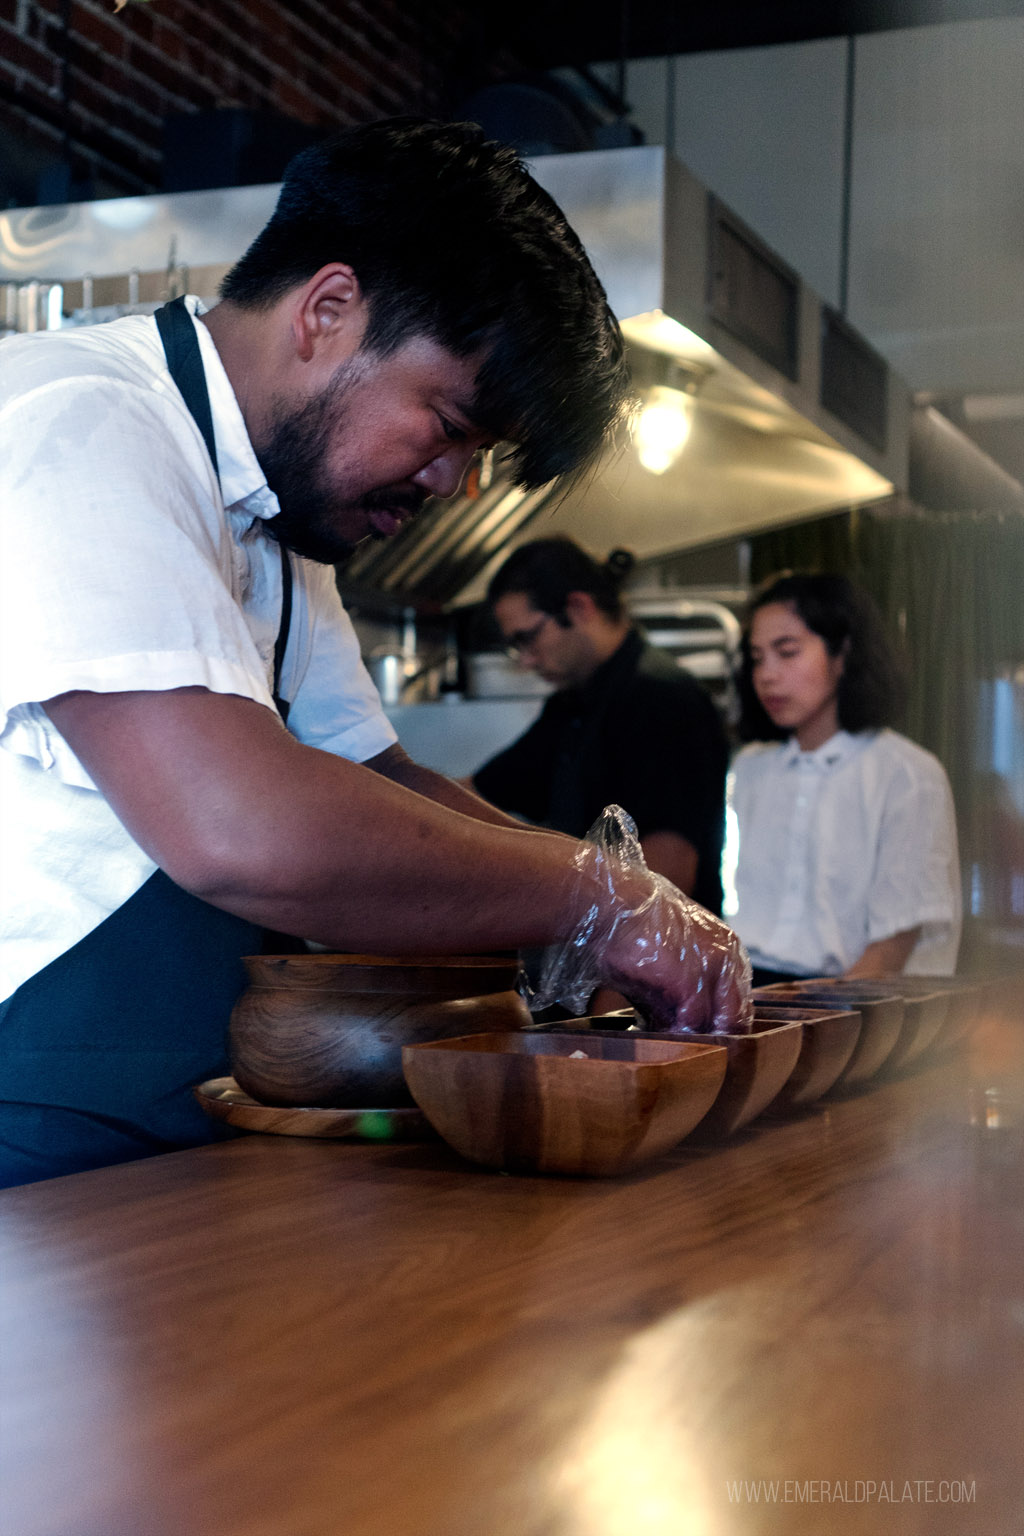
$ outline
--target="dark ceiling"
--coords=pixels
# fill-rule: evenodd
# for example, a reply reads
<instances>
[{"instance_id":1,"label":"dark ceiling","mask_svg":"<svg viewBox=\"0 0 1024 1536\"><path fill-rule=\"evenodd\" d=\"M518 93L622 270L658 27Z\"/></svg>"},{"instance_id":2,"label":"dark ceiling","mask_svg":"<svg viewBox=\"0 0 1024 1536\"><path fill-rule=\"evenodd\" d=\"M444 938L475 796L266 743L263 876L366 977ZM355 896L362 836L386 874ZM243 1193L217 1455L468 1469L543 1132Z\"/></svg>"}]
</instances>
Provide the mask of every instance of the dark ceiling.
<instances>
[{"instance_id":1,"label":"dark ceiling","mask_svg":"<svg viewBox=\"0 0 1024 1536\"><path fill-rule=\"evenodd\" d=\"M534 0L491 0L486 11L488 30L536 68L776 44L932 24L1024 15L1024 0L713 0L709 5L668 0Z\"/></svg>"}]
</instances>

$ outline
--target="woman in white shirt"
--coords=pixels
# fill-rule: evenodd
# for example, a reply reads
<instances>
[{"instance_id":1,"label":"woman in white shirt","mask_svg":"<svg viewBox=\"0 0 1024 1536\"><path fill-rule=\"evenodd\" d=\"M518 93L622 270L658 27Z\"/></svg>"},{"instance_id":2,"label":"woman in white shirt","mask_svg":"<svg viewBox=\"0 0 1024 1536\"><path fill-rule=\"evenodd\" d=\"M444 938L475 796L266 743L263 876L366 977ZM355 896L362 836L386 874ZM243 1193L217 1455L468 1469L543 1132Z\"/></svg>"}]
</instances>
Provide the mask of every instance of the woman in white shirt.
<instances>
[{"instance_id":1,"label":"woman in white shirt","mask_svg":"<svg viewBox=\"0 0 1024 1536\"><path fill-rule=\"evenodd\" d=\"M888 727L902 703L902 678L872 599L841 575L784 574L763 586L750 605L739 680L742 705L741 735L750 743L737 754L730 777L730 804L736 820L726 865L727 916L750 952L756 984L796 976L954 973L961 926L960 877L953 801L946 773L934 756Z\"/></svg>"}]
</instances>

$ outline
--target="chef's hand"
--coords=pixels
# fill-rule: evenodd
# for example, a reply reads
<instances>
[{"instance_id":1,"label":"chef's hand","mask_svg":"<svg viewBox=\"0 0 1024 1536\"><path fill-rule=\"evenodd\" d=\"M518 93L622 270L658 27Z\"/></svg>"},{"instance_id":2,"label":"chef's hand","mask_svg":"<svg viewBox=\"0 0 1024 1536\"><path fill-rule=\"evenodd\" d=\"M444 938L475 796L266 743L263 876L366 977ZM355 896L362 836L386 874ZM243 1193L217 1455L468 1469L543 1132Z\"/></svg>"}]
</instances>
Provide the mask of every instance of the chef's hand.
<instances>
[{"instance_id":1,"label":"chef's hand","mask_svg":"<svg viewBox=\"0 0 1024 1536\"><path fill-rule=\"evenodd\" d=\"M607 807L573 855L579 882L575 890L576 922L568 937L545 950L536 989L527 981L525 988L534 1013L557 1003L575 1014L583 1014L596 988L611 988L627 997L653 1029L748 1032L753 1024L750 963L736 935L716 917L646 865L634 822L620 806Z\"/></svg>"},{"instance_id":2,"label":"chef's hand","mask_svg":"<svg viewBox=\"0 0 1024 1536\"><path fill-rule=\"evenodd\" d=\"M652 1028L673 1031L683 1030L749 1032L753 1021L750 963L735 933L707 910L682 893L664 877L645 871L632 871L614 882L614 891L606 881L599 905L604 908L594 926L594 958L600 981L624 994Z\"/></svg>"}]
</instances>

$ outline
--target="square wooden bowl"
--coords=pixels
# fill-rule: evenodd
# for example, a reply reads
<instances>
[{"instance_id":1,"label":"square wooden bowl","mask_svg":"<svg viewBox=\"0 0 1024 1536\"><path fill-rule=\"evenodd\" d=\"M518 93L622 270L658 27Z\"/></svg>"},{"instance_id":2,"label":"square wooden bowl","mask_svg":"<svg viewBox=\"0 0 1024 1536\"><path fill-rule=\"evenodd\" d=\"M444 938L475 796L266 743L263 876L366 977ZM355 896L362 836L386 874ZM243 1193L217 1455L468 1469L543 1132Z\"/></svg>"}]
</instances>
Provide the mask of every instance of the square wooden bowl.
<instances>
[{"instance_id":1,"label":"square wooden bowl","mask_svg":"<svg viewBox=\"0 0 1024 1536\"><path fill-rule=\"evenodd\" d=\"M698 1037L720 1043L727 1049L727 1066L721 1090L713 1105L694 1130L694 1136L702 1140L729 1136L746 1126L765 1110L780 1094L797 1066L803 1042L802 1024L797 1020L758 1016L756 1009L752 1031L741 1034L716 1033Z\"/></svg>"},{"instance_id":2,"label":"square wooden bowl","mask_svg":"<svg viewBox=\"0 0 1024 1536\"><path fill-rule=\"evenodd\" d=\"M815 1102L835 1084L848 1064L857 1043L861 1028L861 1015L852 1008L815 1008L773 1004L755 1003L756 1022L774 1020L780 1023L794 1021L800 1024L802 1037L797 1063L781 1090L765 1111L770 1115L783 1114L792 1110L802 1109Z\"/></svg>"},{"instance_id":3,"label":"square wooden bowl","mask_svg":"<svg viewBox=\"0 0 1024 1536\"><path fill-rule=\"evenodd\" d=\"M858 1000L874 1001L882 994L894 995L902 999L902 1021L895 1044L887 1055L880 1070L887 1075L918 1059L936 1038L948 1011L948 995L936 991L933 985L926 989L918 988L912 978L897 977L836 978L832 985L839 994L848 999L850 1006L858 1006Z\"/></svg>"},{"instance_id":4,"label":"square wooden bowl","mask_svg":"<svg viewBox=\"0 0 1024 1536\"><path fill-rule=\"evenodd\" d=\"M879 977L879 982L890 985L904 997L905 1001L909 998L925 998L931 1012L941 1012L942 1016L932 1037L923 1049L930 1045L940 1049L964 1037L980 1012L985 986L981 980L963 977L920 975Z\"/></svg>"},{"instance_id":5,"label":"square wooden bowl","mask_svg":"<svg viewBox=\"0 0 1024 1536\"><path fill-rule=\"evenodd\" d=\"M626 1008L615 1013L574 1020L571 1024L546 1026L556 1031L580 1027L607 1037L626 1032L625 1038L673 1041L716 1042L726 1047L727 1061L723 1085L712 1107L694 1129L693 1136L700 1139L717 1139L737 1132L764 1111L778 1096L796 1068L803 1044L802 1023L792 1018L757 1017L756 1009L753 1030L747 1034L651 1031L644 1029L635 1011Z\"/></svg>"},{"instance_id":6,"label":"square wooden bowl","mask_svg":"<svg viewBox=\"0 0 1024 1536\"><path fill-rule=\"evenodd\" d=\"M536 1032L479 1034L403 1047L403 1066L410 1093L437 1132L464 1158L509 1172L612 1176L632 1169L676 1146L710 1110L722 1086L728 1058L723 1042L633 1035L614 1032Z\"/></svg>"},{"instance_id":7,"label":"square wooden bowl","mask_svg":"<svg viewBox=\"0 0 1024 1536\"><path fill-rule=\"evenodd\" d=\"M791 1005L857 1011L861 1017L861 1026L857 1042L848 1062L836 1082L837 1087L858 1087L874 1078L895 1048L903 1027L904 1015L903 999L888 988L877 983L857 984L853 990L839 978L822 978L774 984L754 989L755 1008L765 1003L784 1002Z\"/></svg>"}]
</instances>

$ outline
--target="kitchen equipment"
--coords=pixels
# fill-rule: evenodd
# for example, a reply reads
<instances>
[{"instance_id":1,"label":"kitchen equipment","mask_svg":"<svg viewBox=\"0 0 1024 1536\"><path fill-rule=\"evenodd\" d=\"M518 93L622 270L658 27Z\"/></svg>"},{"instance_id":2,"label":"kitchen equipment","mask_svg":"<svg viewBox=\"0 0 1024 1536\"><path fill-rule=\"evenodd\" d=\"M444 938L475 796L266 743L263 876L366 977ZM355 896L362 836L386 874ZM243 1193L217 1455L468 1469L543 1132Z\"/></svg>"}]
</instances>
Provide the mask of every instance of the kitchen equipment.
<instances>
[{"instance_id":1,"label":"kitchen equipment","mask_svg":"<svg viewBox=\"0 0 1024 1536\"><path fill-rule=\"evenodd\" d=\"M726 682L731 678L740 648L742 633L740 623L731 609L721 602L687 596L667 590L657 593L638 591L625 593L625 599L629 613L640 625L650 643L672 655L679 665L705 681Z\"/></svg>"},{"instance_id":2,"label":"kitchen equipment","mask_svg":"<svg viewBox=\"0 0 1024 1536\"><path fill-rule=\"evenodd\" d=\"M201 1083L192 1092L205 1112L213 1118L243 1130L287 1136L389 1142L433 1139L435 1134L425 1117L414 1107L382 1109L336 1109L316 1107L279 1107L262 1104L243 1091L232 1077L220 1077Z\"/></svg>"},{"instance_id":3,"label":"kitchen equipment","mask_svg":"<svg viewBox=\"0 0 1024 1536\"><path fill-rule=\"evenodd\" d=\"M402 695L406 680L405 663L401 652L385 651L373 651L365 662L384 706L395 705L401 702Z\"/></svg>"},{"instance_id":4,"label":"kitchen equipment","mask_svg":"<svg viewBox=\"0 0 1024 1536\"><path fill-rule=\"evenodd\" d=\"M512 957L391 957L324 953L246 957L249 984L232 1011L229 1034L232 1071L240 1088L264 1105L361 1109L406 1107L412 1102L402 1074L401 1049L406 1044L484 1030L511 1031L529 1023L529 1012L513 987L518 962Z\"/></svg>"},{"instance_id":5,"label":"kitchen equipment","mask_svg":"<svg viewBox=\"0 0 1024 1536\"><path fill-rule=\"evenodd\" d=\"M717 1042L570 1032L491 1033L404 1047L402 1055L406 1079L414 1098L439 1134L467 1159L509 1172L611 1175L630 1171L674 1146L706 1115L720 1090L726 1068L726 1050Z\"/></svg>"}]
</instances>

